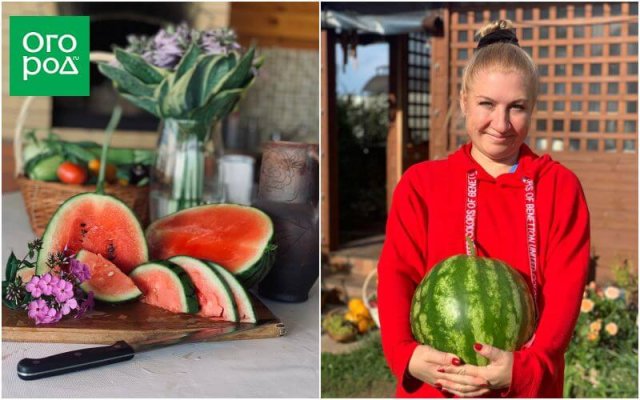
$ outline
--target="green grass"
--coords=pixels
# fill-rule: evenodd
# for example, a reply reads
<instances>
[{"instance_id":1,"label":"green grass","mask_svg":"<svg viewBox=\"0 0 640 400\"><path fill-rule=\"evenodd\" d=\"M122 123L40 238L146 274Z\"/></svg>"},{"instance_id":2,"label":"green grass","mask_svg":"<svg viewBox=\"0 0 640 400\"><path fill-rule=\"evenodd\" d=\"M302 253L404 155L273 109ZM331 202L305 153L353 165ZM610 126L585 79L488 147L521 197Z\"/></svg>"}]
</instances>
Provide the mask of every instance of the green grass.
<instances>
[{"instance_id":1,"label":"green grass","mask_svg":"<svg viewBox=\"0 0 640 400\"><path fill-rule=\"evenodd\" d=\"M382 351L379 330L367 335L362 339L364 342L362 347L352 352L344 354L321 353L321 398L352 398L357 397L361 398L394 397L395 381L385 361Z\"/></svg>"}]
</instances>

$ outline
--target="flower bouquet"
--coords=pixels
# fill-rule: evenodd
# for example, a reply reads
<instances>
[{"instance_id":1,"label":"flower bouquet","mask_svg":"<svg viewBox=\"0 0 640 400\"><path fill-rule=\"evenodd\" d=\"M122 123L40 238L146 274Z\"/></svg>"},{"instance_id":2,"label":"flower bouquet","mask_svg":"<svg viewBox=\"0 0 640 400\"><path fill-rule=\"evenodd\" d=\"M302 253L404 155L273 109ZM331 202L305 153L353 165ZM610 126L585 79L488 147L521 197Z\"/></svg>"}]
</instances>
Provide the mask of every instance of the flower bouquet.
<instances>
[{"instance_id":1,"label":"flower bouquet","mask_svg":"<svg viewBox=\"0 0 640 400\"><path fill-rule=\"evenodd\" d=\"M254 47L243 53L234 33L227 29L200 31L191 29L185 24L163 28L154 37L132 36L128 38L129 45L124 49L114 48L116 63L103 63L99 65L100 72L112 80L118 93L132 103L162 119L156 163L151 175L151 207L152 219L209 201L222 200L210 197L212 192L222 188L221 178L217 172L216 159L222 154L221 141L213 128L216 123L228 115L235 107L243 94L254 81L263 59L256 59Z\"/></svg>"}]
</instances>

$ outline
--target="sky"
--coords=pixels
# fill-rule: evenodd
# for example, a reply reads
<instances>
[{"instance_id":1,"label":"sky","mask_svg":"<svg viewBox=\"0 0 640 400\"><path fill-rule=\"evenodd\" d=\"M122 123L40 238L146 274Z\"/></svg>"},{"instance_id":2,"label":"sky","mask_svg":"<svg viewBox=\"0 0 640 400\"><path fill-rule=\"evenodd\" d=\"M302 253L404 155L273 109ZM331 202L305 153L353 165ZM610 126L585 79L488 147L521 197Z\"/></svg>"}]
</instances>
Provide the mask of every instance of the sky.
<instances>
[{"instance_id":1,"label":"sky","mask_svg":"<svg viewBox=\"0 0 640 400\"><path fill-rule=\"evenodd\" d=\"M337 86L336 90L338 95L351 94L360 94L364 86L369 79L375 75L375 71L377 67L388 66L388 44L383 43L357 47L357 62L350 58L345 70L343 70L343 53L342 46L336 44L336 60Z\"/></svg>"}]
</instances>

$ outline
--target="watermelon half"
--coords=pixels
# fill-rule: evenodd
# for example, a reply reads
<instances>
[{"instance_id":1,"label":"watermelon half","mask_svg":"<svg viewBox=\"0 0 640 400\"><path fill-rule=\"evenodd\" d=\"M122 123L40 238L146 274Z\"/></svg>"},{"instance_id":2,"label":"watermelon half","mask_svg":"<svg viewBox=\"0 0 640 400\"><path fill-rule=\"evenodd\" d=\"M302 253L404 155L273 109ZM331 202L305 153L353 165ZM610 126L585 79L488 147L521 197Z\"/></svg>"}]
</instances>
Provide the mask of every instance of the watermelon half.
<instances>
[{"instance_id":1,"label":"watermelon half","mask_svg":"<svg viewBox=\"0 0 640 400\"><path fill-rule=\"evenodd\" d=\"M465 363L483 366L489 361L475 352L473 348L474 343L485 343L507 351L519 350L531 337L535 328L535 311L533 299L525 280L518 272L502 261L482 257L459 255L447 259L436 265L417 287L412 302L410 316L412 332L418 342L429 345L440 351L452 353L460 357Z\"/></svg>"},{"instance_id":2,"label":"watermelon half","mask_svg":"<svg viewBox=\"0 0 640 400\"><path fill-rule=\"evenodd\" d=\"M48 255L62 251L66 248L74 254L83 249L102 256L113 263L126 274L138 265L148 261L148 252L142 228L135 214L122 202L113 196L90 193L83 193L67 199L56 211L49 222L42 237L42 248L39 252L36 267L36 274L41 275L49 271L47 264Z\"/></svg>"},{"instance_id":3,"label":"watermelon half","mask_svg":"<svg viewBox=\"0 0 640 400\"><path fill-rule=\"evenodd\" d=\"M213 262L223 267L233 274L245 287L250 287L263 279L269 271L275 259L275 247L272 243L273 237L273 225L271 219L263 212L255 208L231 204L213 204L186 209L157 220L147 228L146 236L152 258L157 259L167 259L174 256L184 255Z\"/></svg>"},{"instance_id":4,"label":"watermelon half","mask_svg":"<svg viewBox=\"0 0 640 400\"><path fill-rule=\"evenodd\" d=\"M167 261L156 261L140 265L133 270L129 276L143 293L142 302L176 313L197 313L199 310L199 305L194 284L185 270L174 263Z\"/></svg>"},{"instance_id":5,"label":"watermelon half","mask_svg":"<svg viewBox=\"0 0 640 400\"><path fill-rule=\"evenodd\" d=\"M179 256L169 259L169 261L175 263L185 270L195 285L196 293L200 307L198 315L226 321L238 322L238 316L236 303L232 293L226 281L220 276L218 272L208 265L207 263L191 257L185 256Z\"/></svg>"},{"instance_id":6,"label":"watermelon half","mask_svg":"<svg viewBox=\"0 0 640 400\"><path fill-rule=\"evenodd\" d=\"M138 299L143 294L132 280L113 264L100 255L92 253L86 250L80 250L76 256L77 260L87 265L90 272L90 279L81 283L80 286L85 293L92 291L95 299L105 302L114 303L126 302Z\"/></svg>"}]
</instances>

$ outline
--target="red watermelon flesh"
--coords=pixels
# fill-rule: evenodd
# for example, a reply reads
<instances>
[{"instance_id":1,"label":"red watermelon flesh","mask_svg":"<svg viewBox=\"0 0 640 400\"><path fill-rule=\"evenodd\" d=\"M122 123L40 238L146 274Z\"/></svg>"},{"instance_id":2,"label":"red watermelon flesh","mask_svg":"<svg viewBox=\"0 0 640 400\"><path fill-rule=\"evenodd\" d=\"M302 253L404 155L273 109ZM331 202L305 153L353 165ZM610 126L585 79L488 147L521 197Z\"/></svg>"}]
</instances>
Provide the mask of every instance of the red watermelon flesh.
<instances>
[{"instance_id":1,"label":"red watermelon flesh","mask_svg":"<svg viewBox=\"0 0 640 400\"><path fill-rule=\"evenodd\" d=\"M113 264L100 255L82 249L76 256L77 260L87 265L90 272L90 280L83 282L80 286L86 292L93 291L95 299L112 303L129 301L136 299L142 295L142 293L131 279Z\"/></svg>"},{"instance_id":2,"label":"red watermelon flesh","mask_svg":"<svg viewBox=\"0 0 640 400\"><path fill-rule=\"evenodd\" d=\"M139 266L134 269L130 276L143 293L143 297L142 302L176 313L197 313L199 309L198 303L195 293L195 288L191 280L185 271L180 267L173 263L166 261L156 261L147 263Z\"/></svg>"},{"instance_id":3,"label":"red watermelon flesh","mask_svg":"<svg viewBox=\"0 0 640 400\"><path fill-rule=\"evenodd\" d=\"M271 260L273 228L270 218L260 210L250 207L228 204L217 204L196 207L181 211L158 220L148 227L146 234L151 256L156 259L165 259L175 256L184 255L214 262L222 266L243 281L253 284L262 271L270 268L269 262L262 263L264 259ZM259 267L261 271L256 271Z\"/></svg>"},{"instance_id":4,"label":"red watermelon flesh","mask_svg":"<svg viewBox=\"0 0 640 400\"><path fill-rule=\"evenodd\" d=\"M126 274L138 265L147 261L148 257L147 247L142 229L135 215L124 203L112 196L89 193L85 193L70 198L60 206L50 221L42 237L43 243L42 249L39 253L37 264L37 274L42 275L48 271L46 261L49 254L59 252L66 248L73 254L82 249L101 255L108 260L112 262Z\"/></svg>"}]
</instances>

